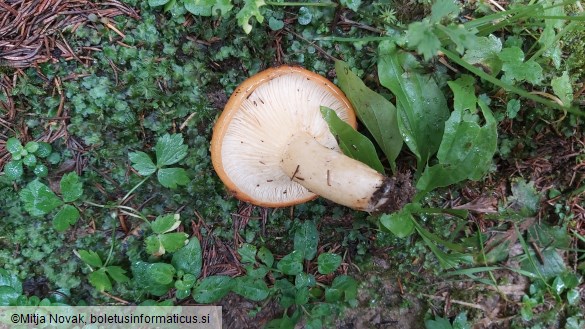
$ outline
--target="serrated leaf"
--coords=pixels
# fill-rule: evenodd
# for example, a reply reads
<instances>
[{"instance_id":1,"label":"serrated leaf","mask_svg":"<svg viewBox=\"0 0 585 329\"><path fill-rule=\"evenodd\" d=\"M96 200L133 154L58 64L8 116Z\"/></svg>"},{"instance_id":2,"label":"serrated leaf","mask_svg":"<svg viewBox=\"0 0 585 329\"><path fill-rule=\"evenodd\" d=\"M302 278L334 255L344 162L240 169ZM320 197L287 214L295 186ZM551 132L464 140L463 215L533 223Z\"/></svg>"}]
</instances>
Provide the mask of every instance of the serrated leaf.
<instances>
[{"instance_id":1,"label":"serrated leaf","mask_svg":"<svg viewBox=\"0 0 585 329\"><path fill-rule=\"evenodd\" d=\"M342 259L340 255L332 253L323 253L318 256L318 269L319 273L324 274L329 274L334 272L340 266Z\"/></svg>"},{"instance_id":2,"label":"serrated leaf","mask_svg":"<svg viewBox=\"0 0 585 329\"><path fill-rule=\"evenodd\" d=\"M427 61L437 54L441 46L441 42L434 32L432 25L426 20L419 22L415 22L410 24L406 33L406 37L408 41L408 46L416 50L419 54L423 55L424 59Z\"/></svg>"},{"instance_id":3,"label":"serrated leaf","mask_svg":"<svg viewBox=\"0 0 585 329\"><path fill-rule=\"evenodd\" d=\"M454 16L458 14L460 10L460 6L453 0L438 0L433 3L431 10L431 22L436 23L441 23L442 18L446 17L450 15L454 15Z\"/></svg>"},{"instance_id":4,"label":"serrated leaf","mask_svg":"<svg viewBox=\"0 0 585 329\"><path fill-rule=\"evenodd\" d=\"M112 289L112 285L111 282L106 274L106 270L105 268L101 268L101 269L95 271L91 273L90 273L88 278L91 285L95 287L99 292L107 291Z\"/></svg>"},{"instance_id":5,"label":"serrated leaf","mask_svg":"<svg viewBox=\"0 0 585 329\"><path fill-rule=\"evenodd\" d=\"M400 238L404 238L410 235L414 232L414 224L412 215L409 210L405 208L400 211L390 214L383 214L380 218L380 222L381 226L395 235Z\"/></svg>"},{"instance_id":6,"label":"serrated leaf","mask_svg":"<svg viewBox=\"0 0 585 329\"><path fill-rule=\"evenodd\" d=\"M244 32L248 35L252 29L252 25L250 24L250 20L253 16L260 24L264 21L264 17L260 11L260 7L266 5L265 0L246 0L243 8L237 13L236 17L238 25L243 28Z\"/></svg>"},{"instance_id":7,"label":"serrated leaf","mask_svg":"<svg viewBox=\"0 0 585 329\"><path fill-rule=\"evenodd\" d=\"M79 249L78 254L82 261L95 268L102 267L103 265L102 261L99 255L95 252L91 250L88 251L84 250L80 250Z\"/></svg>"},{"instance_id":8,"label":"serrated leaf","mask_svg":"<svg viewBox=\"0 0 585 329\"><path fill-rule=\"evenodd\" d=\"M156 233L161 234L175 230L181 223L179 214L167 214L165 215L161 215L156 218L151 224L151 228L155 234Z\"/></svg>"},{"instance_id":9,"label":"serrated leaf","mask_svg":"<svg viewBox=\"0 0 585 329\"><path fill-rule=\"evenodd\" d=\"M394 105L379 94L368 88L359 77L352 72L347 63L338 60L334 63L339 86L351 102L356 112L357 116L371 134L386 156L394 172L395 168L395 161L402 147L403 143L398 126L397 119L397 111ZM379 171L376 167L371 165L371 167Z\"/></svg>"},{"instance_id":10,"label":"serrated leaf","mask_svg":"<svg viewBox=\"0 0 585 329\"><path fill-rule=\"evenodd\" d=\"M68 229L78 221L80 214L77 208L71 205L66 204L59 210L53 219L52 223L55 229L60 232L64 231Z\"/></svg>"},{"instance_id":11,"label":"serrated leaf","mask_svg":"<svg viewBox=\"0 0 585 329\"><path fill-rule=\"evenodd\" d=\"M502 44L501 39L491 34L487 37L476 37L476 43L466 50L463 60L471 64L483 64L483 66L489 68L492 74L497 74L501 69L502 63L498 56L502 49Z\"/></svg>"},{"instance_id":12,"label":"serrated leaf","mask_svg":"<svg viewBox=\"0 0 585 329\"><path fill-rule=\"evenodd\" d=\"M451 40L456 46L456 51L462 55L466 49L469 49L474 47L477 41L476 40L477 38L475 34L478 32L477 29L468 29L463 26L465 25L453 25L453 24L445 27L441 25L441 29Z\"/></svg>"},{"instance_id":13,"label":"serrated leaf","mask_svg":"<svg viewBox=\"0 0 585 329\"><path fill-rule=\"evenodd\" d=\"M551 80L551 85L556 96L557 95L565 107L570 106L573 100L573 90L570 78L567 71L564 71L560 77L556 77Z\"/></svg>"},{"instance_id":14,"label":"serrated leaf","mask_svg":"<svg viewBox=\"0 0 585 329\"><path fill-rule=\"evenodd\" d=\"M159 238L163 246L167 252L174 252L178 250L182 247L185 246L185 242L187 242L188 235L183 232L175 232L173 233L168 233L160 235L159 234Z\"/></svg>"},{"instance_id":15,"label":"serrated leaf","mask_svg":"<svg viewBox=\"0 0 585 329\"><path fill-rule=\"evenodd\" d=\"M187 185L190 181L187 175L185 170L181 168L163 168L158 170L157 176L159 183L165 187L173 189L180 185Z\"/></svg>"},{"instance_id":16,"label":"serrated leaf","mask_svg":"<svg viewBox=\"0 0 585 329\"><path fill-rule=\"evenodd\" d=\"M189 239L189 243L181 248L174 253L172 258L171 263L177 271L182 271L192 275L196 278L200 276L202 265L202 251L200 243L197 237L193 236Z\"/></svg>"},{"instance_id":17,"label":"serrated leaf","mask_svg":"<svg viewBox=\"0 0 585 329\"><path fill-rule=\"evenodd\" d=\"M25 210L33 216L42 216L48 213L54 209L62 205L63 203L48 187L37 179L36 179L31 182L23 189L19 193L21 201L23 201Z\"/></svg>"},{"instance_id":18,"label":"serrated leaf","mask_svg":"<svg viewBox=\"0 0 585 329\"><path fill-rule=\"evenodd\" d=\"M525 216L531 216L535 215L538 211L540 202L541 195L536 189L533 181L527 182L521 179L514 179L511 185L512 196L509 199L509 206L512 210L516 211Z\"/></svg>"},{"instance_id":19,"label":"serrated leaf","mask_svg":"<svg viewBox=\"0 0 585 329\"><path fill-rule=\"evenodd\" d=\"M145 248L146 252L150 254L155 256L159 256L164 255L166 251L162 243L158 234L148 236L145 240Z\"/></svg>"},{"instance_id":20,"label":"serrated leaf","mask_svg":"<svg viewBox=\"0 0 585 329\"><path fill-rule=\"evenodd\" d=\"M122 267L118 266L106 266L105 269L109 276L117 282L120 283L128 282L130 279L125 275L126 271Z\"/></svg>"},{"instance_id":21,"label":"serrated leaf","mask_svg":"<svg viewBox=\"0 0 585 329\"><path fill-rule=\"evenodd\" d=\"M533 60L531 60L524 62L524 53L519 47L513 46L515 47L504 48L497 56L503 61L502 70L506 73L502 78L505 82L509 82L518 81L518 82L527 81L533 84L539 84L543 77L543 71L541 66Z\"/></svg>"},{"instance_id":22,"label":"serrated leaf","mask_svg":"<svg viewBox=\"0 0 585 329\"><path fill-rule=\"evenodd\" d=\"M259 279L254 279L246 276L235 278L235 283L232 288L235 293L250 300L255 301L261 301L267 298L270 291L266 284L263 280Z\"/></svg>"},{"instance_id":23,"label":"serrated leaf","mask_svg":"<svg viewBox=\"0 0 585 329\"><path fill-rule=\"evenodd\" d=\"M233 286L234 282L232 278L227 276L211 276L203 279L197 284L193 290L193 297L196 302L206 304L217 302L231 291Z\"/></svg>"},{"instance_id":24,"label":"serrated leaf","mask_svg":"<svg viewBox=\"0 0 585 329\"><path fill-rule=\"evenodd\" d=\"M180 134L174 134L172 135L166 134L159 138L155 147L155 150L158 168L165 166L171 165L176 163L183 159L187 154L188 146L183 144L183 136Z\"/></svg>"},{"instance_id":25,"label":"serrated leaf","mask_svg":"<svg viewBox=\"0 0 585 329\"><path fill-rule=\"evenodd\" d=\"M144 152L129 152L129 158L132 163L132 167L142 176L147 176L153 174L157 168L148 154Z\"/></svg>"},{"instance_id":26,"label":"serrated leaf","mask_svg":"<svg viewBox=\"0 0 585 329\"><path fill-rule=\"evenodd\" d=\"M436 188L450 185L466 179L477 180L482 178L490 168L492 159L497 147L497 123L486 104L476 98L473 90L475 81L469 76L464 76L453 82L448 82L455 96L454 104L455 109L445 124L445 130L437 156L439 164L426 168L416 185L418 190L424 193ZM478 122L479 118L476 113L476 103L478 103L486 123L481 127Z\"/></svg>"},{"instance_id":27,"label":"serrated leaf","mask_svg":"<svg viewBox=\"0 0 585 329\"><path fill-rule=\"evenodd\" d=\"M303 253L299 251L295 250L290 253L282 258L277 264L277 269L285 274L290 275L296 275L302 272L303 268L303 263L302 265L303 257Z\"/></svg>"},{"instance_id":28,"label":"serrated leaf","mask_svg":"<svg viewBox=\"0 0 585 329\"><path fill-rule=\"evenodd\" d=\"M380 44L379 49L380 54L378 64L378 72L381 84L390 90L397 97L398 123L399 129L405 143L416 156L418 161L417 168L420 172L427 163L428 159L438 150L443 134L445 120L449 117L449 113L446 100L442 92L432 77L417 72L419 65L416 59L411 55L397 49L395 45L387 40Z\"/></svg>"},{"instance_id":29,"label":"serrated leaf","mask_svg":"<svg viewBox=\"0 0 585 329\"><path fill-rule=\"evenodd\" d=\"M23 291L22 284L19 279L15 274L13 274L2 268L0 268L0 287L3 286L9 287L11 288L20 295ZM0 303L0 305L5 305Z\"/></svg>"},{"instance_id":30,"label":"serrated leaf","mask_svg":"<svg viewBox=\"0 0 585 329\"><path fill-rule=\"evenodd\" d=\"M294 249L303 255L304 259L309 260L313 259L316 255L319 237L315 222L311 220L304 220L301 224L295 231L294 238Z\"/></svg>"},{"instance_id":31,"label":"serrated leaf","mask_svg":"<svg viewBox=\"0 0 585 329\"><path fill-rule=\"evenodd\" d=\"M79 177L75 172L71 172L63 175L60 182L61 194L64 202L72 202L77 200L83 193L83 184L80 182Z\"/></svg>"}]
</instances>

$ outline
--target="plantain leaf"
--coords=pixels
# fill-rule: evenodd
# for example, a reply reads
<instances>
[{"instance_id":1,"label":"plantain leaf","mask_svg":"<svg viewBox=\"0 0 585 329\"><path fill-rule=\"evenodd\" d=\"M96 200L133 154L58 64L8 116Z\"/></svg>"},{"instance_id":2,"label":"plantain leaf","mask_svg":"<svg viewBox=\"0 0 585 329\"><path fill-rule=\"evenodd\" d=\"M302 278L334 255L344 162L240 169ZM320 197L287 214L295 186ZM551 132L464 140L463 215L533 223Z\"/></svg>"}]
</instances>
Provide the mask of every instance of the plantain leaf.
<instances>
[{"instance_id":1,"label":"plantain leaf","mask_svg":"<svg viewBox=\"0 0 585 329\"><path fill-rule=\"evenodd\" d=\"M347 63L338 60L335 64L336 74L339 81L339 86L346 95L352 104L356 112L359 119L370 133L387 158L393 171L396 169L395 161L402 147L403 143L398 126L397 119L397 111L394 105L381 95L370 89L364 84L360 78L351 71Z\"/></svg>"},{"instance_id":2,"label":"plantain leaf","mask_svg":"<svg viewBox=\"0 0 585 329\"><path fill-rule=\"evenodd\" d=\"M384 168L377 156L374 146L371 141L351 127L351 126L339 118L334 111L326 107L321 107L321 112L332 133L336 138L343 153L352 158L362 162L379 172L384 173Z\"/></svg>"},{"instance_id":3,"label":"plantain leaf","mask_svg":"<svg viewBox=\"0 0 585 329\"><path fill-rule=\"evenodd\" d=\"M378 74L381 84L392 92L397 97L398 126L404 141L417 158L417 176L426 165L430 157L438 150L443 134L445 120L450 116L445 97L432 77L418 72L419 61L409 53L398 50L395 44L389 41L382 41L379 46Z\"/></svg>"}]
</instances>

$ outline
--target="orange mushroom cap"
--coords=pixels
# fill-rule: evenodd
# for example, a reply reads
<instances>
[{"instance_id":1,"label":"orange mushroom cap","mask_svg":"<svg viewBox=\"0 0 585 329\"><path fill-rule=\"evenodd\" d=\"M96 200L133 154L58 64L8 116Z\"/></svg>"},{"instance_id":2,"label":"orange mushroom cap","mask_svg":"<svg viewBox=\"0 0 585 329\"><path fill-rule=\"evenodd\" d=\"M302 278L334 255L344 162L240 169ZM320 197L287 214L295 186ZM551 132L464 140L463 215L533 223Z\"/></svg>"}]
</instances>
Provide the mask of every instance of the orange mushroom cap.
<instances>
[{"instance_id":1,"label":"orange mushroom cap","mask_svg":"<svg viewBox=\"0 0 585 329\"><path fill-rule=\"evenodd\" d=\"M263 71L244 81L231 96L215 125L211 142L211 156L214 169L227 187L238 199L266 207L284 207L306 202L318 196L290 178L279 166L288 141L297 134L308 134L324 146L341 152L335 139L320 112L320 107L325 106L334 110L340 118L355 128L357 123L354 111L349 101L340 89L327 79L317 74L297 66L281 66Z\"/></svg>"}]
</instances>

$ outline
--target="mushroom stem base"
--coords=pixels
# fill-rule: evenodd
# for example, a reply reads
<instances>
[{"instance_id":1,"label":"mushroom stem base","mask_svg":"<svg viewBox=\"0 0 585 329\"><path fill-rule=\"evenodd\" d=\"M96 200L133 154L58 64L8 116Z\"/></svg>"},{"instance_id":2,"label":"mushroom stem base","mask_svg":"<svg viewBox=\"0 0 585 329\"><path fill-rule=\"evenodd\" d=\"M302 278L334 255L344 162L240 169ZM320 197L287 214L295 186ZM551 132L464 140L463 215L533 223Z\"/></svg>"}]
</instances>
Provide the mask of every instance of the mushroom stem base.
<instances>
[{"instance_id":1,"label":"mushroom stem base","mask_svg":"<svg viewBox=\"0 0 585 329\"><path fill-rule=\"evenodd\" d=\"M336 149L332 149L325 147L308 134L294 135L287 145L282 157L281 169L293 180L306 188L310 191L334 202L358 210L370 212L397 210L404 204L396 205L397 194L402 192L396 189L403 184L394 178L388 178L366 165L343 154Z\"/></svg>"}]
</instances>

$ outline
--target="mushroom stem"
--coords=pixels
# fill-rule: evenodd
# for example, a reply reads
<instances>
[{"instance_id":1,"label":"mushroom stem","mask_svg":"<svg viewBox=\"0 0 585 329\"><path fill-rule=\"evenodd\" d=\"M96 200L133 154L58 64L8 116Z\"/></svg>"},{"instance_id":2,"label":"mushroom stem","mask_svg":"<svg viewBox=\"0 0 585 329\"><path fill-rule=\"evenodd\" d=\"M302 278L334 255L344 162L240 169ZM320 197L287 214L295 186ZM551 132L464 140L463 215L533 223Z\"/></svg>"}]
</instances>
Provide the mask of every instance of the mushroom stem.
<instances>
[{"instance_id":1,"label":"mushroom stem","mask_svg":"<svg viewBox=\"0 0 585 329\"><path fill-rule=\"evenodd\" d=\"M337 150L328 148L322 145L307 133L293 136L283 153L281 164L282 170L293 180L314 193L339 204L358 210L373 212L387 210L393 210L397 206L388 205L392 194L401 193L394 190L395 180L387 177L366 165L343 154Z\"/></svg>"}]
</instances>

